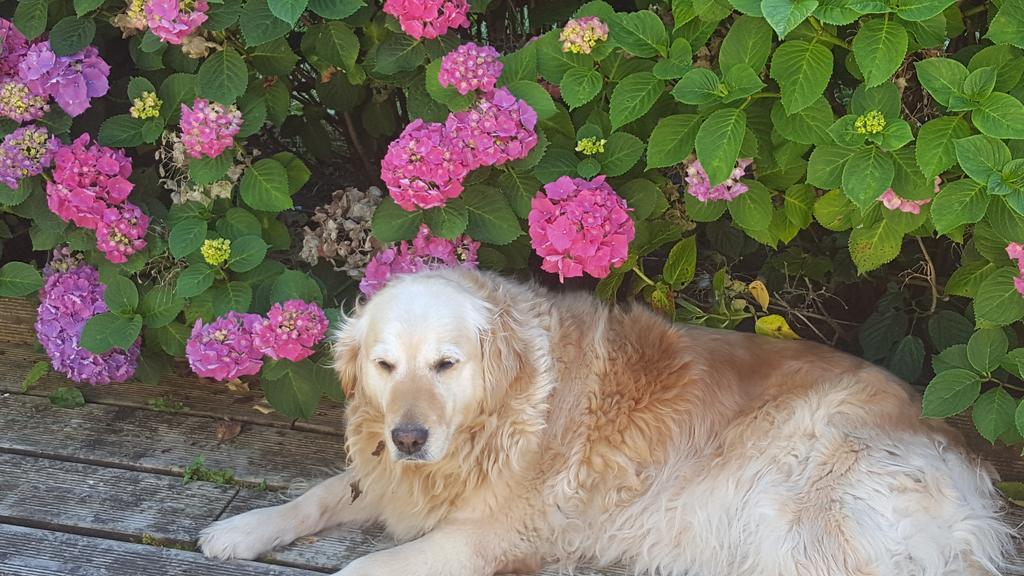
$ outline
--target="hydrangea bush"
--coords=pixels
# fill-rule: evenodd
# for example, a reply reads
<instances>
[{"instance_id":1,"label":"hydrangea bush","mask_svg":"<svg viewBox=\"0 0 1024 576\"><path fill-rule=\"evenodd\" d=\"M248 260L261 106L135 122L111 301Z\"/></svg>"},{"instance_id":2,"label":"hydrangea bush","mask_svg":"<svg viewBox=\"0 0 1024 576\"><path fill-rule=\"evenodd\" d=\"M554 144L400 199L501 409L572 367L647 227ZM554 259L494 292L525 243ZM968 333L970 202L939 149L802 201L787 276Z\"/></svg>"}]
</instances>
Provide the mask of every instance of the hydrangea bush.
<instances>
[{"instance_id":1,"label":"hydrangea bush","mask_svg":"<svg viewBox=\"0 0 1024 576\"><path fill-rule=\"evenodd\" d=\"M0 200L6 263L0 271L0 295L40 294L40 338L57 370L82 383L157 378L177 358L211 381L258 380L272 406L288 416L309 418L322 394L341 399L325 358L327 322L357 298L370 298L395 275L437 267L482 267L590 289L606 300L641 299L675 320L827 341L865 357L914 383L927 384L923 407L928 418L968 413L988 440L1019 444L1024 427L1024 332L1024 0L972 1L643 0L536 2L517 0L25 0L0 9Z\"/></svg>"}]
</instances>

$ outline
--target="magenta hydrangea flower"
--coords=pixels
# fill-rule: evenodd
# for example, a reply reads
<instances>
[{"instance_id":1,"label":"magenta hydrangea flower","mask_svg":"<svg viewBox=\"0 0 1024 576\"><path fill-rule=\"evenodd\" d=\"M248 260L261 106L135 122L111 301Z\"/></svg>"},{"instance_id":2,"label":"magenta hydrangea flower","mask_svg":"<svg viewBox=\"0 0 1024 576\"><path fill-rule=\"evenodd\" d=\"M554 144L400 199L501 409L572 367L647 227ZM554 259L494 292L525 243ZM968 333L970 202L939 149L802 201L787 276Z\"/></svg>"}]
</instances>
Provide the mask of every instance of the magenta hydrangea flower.
<instances>
[{"instance_id":1,"label":"magenta hydrangea flower","mask_svg":"<svg viewBox=\"0 0 1024 576\"><path fill-rule=\"evenodd\" d=\"M487 92L493 91L504 67L499 59L500 55L497 50L489 46L477 46L473 41L460 46L455 50L443 57L438 77L439 83L445 87L454 87L460 94L464 95L476 90Z\"/></svg>"},{"instance_id":2,"label":"magenta hydrangea flower","mask_svg":"<svg viewBox=\"0 0 1024 576\"><path fill-rule=\"evenodd\" d=\"M426 123L417 118L406 127L398 138L391 143L381 164L381 176L396 203L405 210L442 206L448 199L458 197L463 190L462 180L473 168L459 151L443 125L435 123Z\"/></svg>"},{"instance_id":3,"label":"magenta hydrangea flower","mask_svg":"<svg viewBox=\"0 0 1024 576\"><path fill-rule=\"evenodd\" d=\"M25 126L18 129L4 137L3 141L0 145L0 182L11 188L16 188L22 178L37 175L50 166L54 154L60 142L52 137L45 128L38 126Z\"/></svg>"},{"instance_id":4,"label":"magenta hydrangea flower","mask_svg":"<svg viewBox=\"0 0 1024 576\"><path fill-rule=\"evenodd\" d=\"M543 258L542 270L558 274L560 279L581 276L585 273L597 278L605 278L612 268L620 266L628 258L628 246L635 236L634 222L629 218L626 202L600 176L590 181L564 176L546 185L533 200L528 220L531 244L537 254Z\"/></svg>"},{"instance_id":5,"label":"magenta hydrangea flower","mask_svg":"<svg viewBox=\"0 0 1024 576\"><path fill-rule=\"evenodd\" d=\"M201 319L196 321L186 346L186 356L194 373L201 377L214 379L220 381L228 381L244 376L257 374L263 366L262 353L254 344L253 329L260 320L260 316L253 314L245 314L232 311L217 319L208 325L204 325Z\"/></svg>"},{"instance_id":6,"label":"magenta hydrangea flower","mask_svg":"<svg viewBox=\"0 0 1024 576\"><path fill-rule=\"evenodd\" d=\"M713 187L707 174L699 160L694 159L687 167L685 179L688 193L703 202L722 200L731 201L749 190L748 186L739 181L744 175L747 169L752 163L752 159L739 159L736 166L728 179L723 183Z\"/></svg>"},{"instance_id":7,"label":"magenta hydrangea flower","mask_svg":"<svg viewBox=\"0 0 1024 576\"><path fill-rule=\"evenodd\" d=\"M105 96L109 89L108 77L111 68L99 55L98 50L90 45L78 53L68 56L56 56L47 41L38 43L30 47L19 64L18 70L19 78L36 94L46 94L52 97L63 110L72 117L78 116L90 106L90 99Z\"/></svg>"},{"instance_id":8,"label":"magenta hydrangea flower","mask_svg":"<svg viewBox=\"0 0 1024 576\"><path fill-rule=\"evenodd\" d=\"M495 166L526 157L537 144L538 138L536 131L537 114L526 102L517 98L504 88L500 88L486 95L468 110L451 114L445 124L455 149L460 153L464 163L473 169L483 166Z\"/></svg>"},{"instance_id":9,"label":"magenta hydrangea flower","mask_svg":"<svg viewBox=\"0 0 1024 576\"><path fill-rule=\"evenodd\" d=\"M270 309L266 317L257 323L253 330L254 345L266 355L275 360L285 359L298 362L313 354L315 346L323 339L328 327L327 317L316 303L307 304L301 300L290 300L283 303L276 303Z\"/></svg>"},{"instance_id":10,"label":"magenta hydrangea flower","mask_svg":"<svg viewBox=\"0 0 1024 576\"><path fill-rule=\"evenodd\" d=\"M58 249L55 253L55 259L44 271L46 278L45 283L39 294L40 302L35 326L38 340L50 359L53 369L74 381L96 385L114 382L123 382L134 376L141 347L141 337L127 350L115 349L99 355L82 348L80 341L84 325L92 317L108 310L103 298L105 287L100 283L97 269L79 264L70 259L67 251Z\"/></svg>"},{"instance_id":11,"label":"magenta hydrangea flower","mask_svg":"<svg viewBox=\"0 0 1024 576\"><path fill-rule=\"evenodd\" d=\"M215 157L234 144L234 136L240 131L242 124L242 114L234 105L227 107L219 103L200 98L196 98L191 109L182 103L180 126L182 134L182 141L188 154L194 158Z\"/></svg>"},{"instance_id":12,"label":"magenta hydrangea flower","mask_svg":"<svg viewBox=\"0 0 1024 576\"><path fill-rule=\"evenodd\" d=\"M478 262L477 255L480 244L467 236L460 236L451 240L432 236L427 225L421 225L419 232L411 244L407 241L384 248L375 255L368 265L360 285L361 292L367 296L371 296L383 288L390 279L397 275L427 270L458 267L476 269Z\"/></svg>"},{"instance_id":13,"label":"magenta hydrangea flower","mask_svg":"<svg viewBox=\"0 0 1024 576\"><path fill-rule=\"evenodd\" d=\"M66 221L70 221L81 227L95 229L103 218L104 211L110 206L120 204L126 200L133 188L128 179L132 171L131 160L120 151L90 143L89 134L83 134L70 145L61 146L54 155L53 180L47 183L47 197L49 209Z\"/></svg>"},{"instance_id":14,"label":"magenta hydrangea flower","mask_svg":"<svg viewBox=\"0 0 1024 576\"><path fill-rule=\"evenodd\" d=\"M206 12L209 8L207 0L147 0L144 8L144 12L149 29L163 41L177 45L181 44L183 40L197 29L208 19Z\"/></svg>"},{"instance_id":15,"label":"magenta hydrangea flower","mask_svg":"<svg viewBox=\"0 0 1024 576\"><path fill-rule=\"evenodd\" d=\"M29 45L27 40L13 25L10 21L0 18L0 77L14 76L17 72L17 67L27 50Z\"/></svg>"},{"instance_id":16,"label":"magenta hydrangea flower","mask_svg":"<svg viewBox=\"0 0 1024 576\"><path fill-rule=\"evenodd\" d=\"M136 205L126 202L122 204L106 208L103 212L102 218L96 228L97 248L102 251L110 262L119 264L127 262L128 258L146 247L145 235L148 229L149 219Z\"/></svg>"},{"instance_id":17,"label":"magenta hydrangea flower","mask_svg":"<svg viewBox=\"0 0 1024 576\"><path fill-rule=\"evenodd\" d=\"M432 39L442 35L450 29L470 26L467 16L469 8L467 0L386 0L383 8L384 12L394 17L398 20L403 31L408 35L417 39L427 38Z\"/></svg>"},{"instance_id":18,"label":"magenta hydrangea flower","mask_svg":"<svg viewBox=\"0 0 1024 576\"><path fill-rule=\"evenodd\" d=\"M1019 275L1014 278L1014 284L1017 291L1024 297L1024 243L1011 242L1006 247L1006 251L1009 258L1017 262Z\"/></svg>"},{"instance_id":19,"label":"magenta hydrangea flower","mask_svg":"<svg viewBox=\"0 0 1024 576\"><path fill-rule=\"evenodd\" d=\"M10 78L0 81L0 116L22 123L27 122L41 118L49 110L48 95L34 93L28 85L15 78Z\"/></svg>"}]
</instances>

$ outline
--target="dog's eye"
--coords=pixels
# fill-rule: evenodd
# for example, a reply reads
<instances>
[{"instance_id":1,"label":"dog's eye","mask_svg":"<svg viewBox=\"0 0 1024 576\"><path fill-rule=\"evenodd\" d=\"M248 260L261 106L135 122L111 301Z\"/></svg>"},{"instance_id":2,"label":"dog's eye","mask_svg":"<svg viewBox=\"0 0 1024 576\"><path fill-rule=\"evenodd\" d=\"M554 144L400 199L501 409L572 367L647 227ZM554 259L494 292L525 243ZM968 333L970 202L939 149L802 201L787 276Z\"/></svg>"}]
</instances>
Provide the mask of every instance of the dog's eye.
<instances>
[{"instance_id":1,"label":"dog's eye","mask_svg":"<svg viewBox=\"0 0 1024 576\"><path fill-rule=\"evenodd\" d=\"M394 365L387 361L383 360L377 360L376 362L377 366L386 372L391 373L394 369Z\"/></svg>"},{"instance_id":2,"label":"dog's eye","mask_svg":"<svg viewBox=\"0 0 1024 576\"><path fill-rule=\"evenodd\" d=\"M456 361L451 359L442 359L436 363L434 367L435 371L439 372L443 372L448 370L453 367L456 363Z\"/></svg>"}]
</instances>

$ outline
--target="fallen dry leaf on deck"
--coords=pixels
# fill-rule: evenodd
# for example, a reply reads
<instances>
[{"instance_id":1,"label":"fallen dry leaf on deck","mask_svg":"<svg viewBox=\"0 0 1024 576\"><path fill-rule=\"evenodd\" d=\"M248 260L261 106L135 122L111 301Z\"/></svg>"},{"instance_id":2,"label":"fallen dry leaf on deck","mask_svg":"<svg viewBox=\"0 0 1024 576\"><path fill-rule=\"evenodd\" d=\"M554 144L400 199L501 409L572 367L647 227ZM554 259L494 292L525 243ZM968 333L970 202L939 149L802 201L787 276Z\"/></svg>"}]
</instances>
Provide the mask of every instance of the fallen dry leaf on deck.
<instances>
[{"instance_id":1,"label":"fallen dry leaf on deck","mask_svg":"<svg viewBox=\"0 0 1024 576\"><path fill-rule=\"evenodd\" d=\"M217 423L216 431L216 435L218 442L225 442L238 436L241 431L241 423L234 421L222 421Z\"/></svg>"},{"instance_id":2,"label":"fallen dry leaf on deck","mask_svg":"<svg viewBox=\"0 0 1024 576\"><path fill-rule=\"evenodd\" d=\"M253 406L254 409L265 415L272 413L276 411L269 405L266 400L262 400Z\"/></svg>"}]
</instances>

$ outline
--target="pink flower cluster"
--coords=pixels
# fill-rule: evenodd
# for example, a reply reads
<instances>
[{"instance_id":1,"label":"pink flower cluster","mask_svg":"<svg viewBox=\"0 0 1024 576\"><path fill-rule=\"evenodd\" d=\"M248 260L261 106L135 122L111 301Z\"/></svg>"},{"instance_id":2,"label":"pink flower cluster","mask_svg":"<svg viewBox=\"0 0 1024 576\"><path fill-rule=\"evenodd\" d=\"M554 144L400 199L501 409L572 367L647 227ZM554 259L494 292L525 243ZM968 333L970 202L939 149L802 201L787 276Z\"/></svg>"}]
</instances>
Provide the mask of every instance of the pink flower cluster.
<instances>
[{"instance_id":1,"label":"pink flower cluster","mask_svg":"<svg viewBox=\"0 0 1024 576\"><path fill-rule=\"evenodd\" d=\"M454 87L460 94L464 95L476 90L487 92L493 91L503 69L503 65L499 59L500 55L497 50L489 46L478 46L474 43L470 42L460 46L455 50L443 57L438 77L439 83L445 87Z\"/></svg>"},{"instance_id":2,"label":"pink flower cluster","mask_svg":"<svg viewBox=\"0 0 1024 576\"><path fill-rule=\"evenodd\" d=\"M200 98L195 98L192 109L182 103L180 126L182 134L182 141L186 151L192 158L215 157L234 144L234 136L240 131L242 124L242 114L234 105L227 107L219 103Z\"/></svg>"},{"instance_id":3,"label":"pink flower cluster","mask_svg":"<svg viewBox=\"0 0 1024 576\"><path fill-rule=\"evenodd\" d=\"M398 19L402 30L408 35L416 39L433 39L444 34L450 29L470 26L467 16L469 8L467 0L386 0L383 8L384 12Z\"/></svg>"},{"instance_id":4,"label":"pink flower cluster","mask_svg":"<svg viewBox=\"0 0 1024 576\"><path fill-rule=\"evenodd\" d=\"M1014 278L1014 286L1019 293L1024 297L1024 243L1011 242L1007 245L1006 250L1007 254L1011 260L1016 260L1018 267L1018 276Z\"/></svg>"},{"instance_id":5,"label":"pink flower cluster","mask_svg":"<svg viewBox=\"0 0 1024 576\"><path fill-rule=\"evenodd\" d=\"M368 265L364 277L360 283L360 290L367 296L371 296L380 290L394 276L428 270L459 267L473 269L477 267L477 254L480 244L465 236L460 236L452 240L432 236L427 226L423 224L411 244L406 241L386 248L377 253Z\"/></svg>"},{"instance_id":6,"label":"pink flower cluster","mask_svg":"<svg viewBox=\"0 0 1024 576\"><path fill-rule=\"evenodd\" d=\"M920 214L921 208L931 202L931 199L913 200L903 198L897 195L892 188L888 188L878 199L887 209L916 215ZM941 177L935 176L934 193L939 193L942 181Z\"/></svg>"},{"instance_id":7,"label":"pink flower cluster","mask_svg":"<svg viewBox=\"0 0 1024 576\"><path fill-rule=\"evenodd\" d=\"M494 166L525 157L537 142L536 126L537 115L529 105L513 96L508 90L502 88L484 96L469 110L450 114L445 124L427 123L418 119L409 124L398 138L390 144L381 166L381 176L396 203L405 210L443 206L448 199L459 196L463 189L462 181L471 171L483 166Z\"/></svg>"},{"instance_id":8,"label":"pink flower cluster","mask_svg":"<svg viewBox=\"0 0 1024 576\"><path fill-rule=\"evenodd\" d=\"M739 181L744 175L747 168L752 164L752 159L739 159L736 166L728 179L723 183L713 187L707 174L699 160L693 159L686 168L685 182L687 183L687 192L699 200L705 202L721 200L730 201L750 190L747 186Z\"/></svg>"},{"instance_id":9,"label":"pink flower cluster","mask_svg":"<svg viewBox=\"0 0 1024 576\"><path fill-rule=\"evenodd\" d=\"M146 246L144 238L150 220L137 207L126 201L133 187L128 178L132 171L131 161L120 151L90 143L89 134L83 134L71 144L59 148L54 156L53 180L47 183L47 202L50 210L66 221L72 222L78 226L96 231L97 246L112 263L123 263L130 256Z\"/></svg>"},{"instance_id":10,"label":"pink flower cluster","mask_svg":"<svg viewBox=\"0 0 1024 576\"><path fill-rule=\"evenodd\" d=\"M266 317L232 311L204 326L202 320L197 320L186 346L186 356L192 369L198 376L223 381L232 380L244 376L257 374L262 367L264 354L276 360L285 359L298 362L314 353L314 348L325 336L328 324L325 314L315 303L305 303L299 299L272 305Z\"/></svg>"},{"instance_id":11,"label":"pink flower cluster","mask_svg":"<svg viewBox=\"0 0 1024 576\"><path fill-rule=\"evenodd\" d=\"M32 45L18 64L18 77L30 90L33 95L46 95L52 97L63 110L72 117L78 116L90 106L90 100L106 95L109 89L108 77L111 67L100 57L96 47L89 46L75 54L68 56L56 56L50 47L49 40Z\"/></svg>"},{"instance_id":12,"label":"pink flower cluster","mask_svg":"<svg viewBox=\"0 0 1024 576\"><path fill-rule=\"evenodd\" d=\"M207 20L208 1L204 0L147 0L144 8L144 12L149 29L162 40L171 44L179 45L188 36Z\"/></svg>"},{"instance_id":13,"label":"pink flower cluster","mask_svg":"<svg viewBox=\"0 0 1024 576\"><path fill-rule=\"evenodd\" d=\"M5 136L0 147L0 183L12 188L16 188L22 178L37 175L50 165L55 151L59 145L59 141L50 135L46 129L40 126L24 126Z\"/></svg>"},{"instance_id":14,"label":"pink flower cluster","mask_svg":"<svg viewBox=\"0 0 1024 576\"><path fill-rule=\"evenodd\" d=\"M29 45L27 40L13 25L10 21L0 18L0 77L16 75L18 64L27 50Z\"/></svg>"},{"instance_id":15,"label":"pink flower cluster","mask_svg":"<svg viewBox=\"0 0 1024 576\"><path fill-rule=\"evenodd\" d=\"M93 353L81 347L81 335L86 322L94 316L108 310L103 298L105 287L100 283L97 269L72 261L67 250L57 249L55 253L55 260L44 271L45 283L39 294L40 304L37 314L36 329L38 340L49 357L54 370L77 382L83 382L95 385L113 382L123 382L132 377L136 369L141 346L141 337L128 350L114 349L102 354Z\"/></svg>"},{"instance_id":16,"label":"pink flower cluster","mask_svg":"<svg viewBox=\"0 0 1024 576\"><path fill-rule=\"evenodd\" d=\"M542 269L557 274L562 282L567 277L578 277L585 273L597 278L605 278L612 268L622 265L628 257L628 246L635 236L635 226L629 216L626 202L600 176L590 181L564 176L546 186L532 201L532 208L528 218L531 244L537 254L543 258Z\"/></svg>"}]
</instances>

